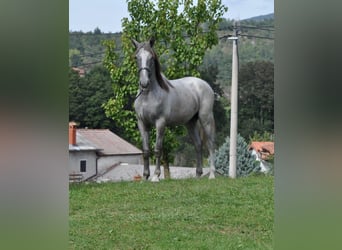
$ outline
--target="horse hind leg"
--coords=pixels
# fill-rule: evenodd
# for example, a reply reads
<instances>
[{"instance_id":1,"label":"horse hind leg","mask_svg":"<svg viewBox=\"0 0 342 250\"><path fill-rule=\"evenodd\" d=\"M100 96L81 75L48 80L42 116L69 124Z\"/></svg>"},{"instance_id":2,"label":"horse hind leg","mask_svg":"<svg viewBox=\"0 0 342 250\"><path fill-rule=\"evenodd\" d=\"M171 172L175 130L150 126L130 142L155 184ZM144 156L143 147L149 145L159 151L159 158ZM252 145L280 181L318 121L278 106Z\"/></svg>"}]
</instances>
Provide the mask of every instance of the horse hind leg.
<instances>
[{"instance_id":1,"label":"horse hind leg","mask_svg":"<svg viewBox=\"0 0 342 250\"><path fill-rule=\"evenodd\" d=\"M206 142L209 153L210 165L210 170L209 179L214 179L215 177L215 172L214 157L215 137L215 123L214 118L212 112L209 113L204 115L200 115L199 118L203 130L206 138Z\"/></svg>"},{"instance_id":2,"label":"horse hind leg","mask_svg":"<svg viewBox=\"0 0 342 250\"><path fill-rule=\"evenodd\" d=\"M196 172L196 176L199 177L203 174L202 165L202 140L201 140L199 131L198 120L197 118L193 118L187 125L188 133L194 144L196 152L197 160Z\"/></svg>"}]
</instances>

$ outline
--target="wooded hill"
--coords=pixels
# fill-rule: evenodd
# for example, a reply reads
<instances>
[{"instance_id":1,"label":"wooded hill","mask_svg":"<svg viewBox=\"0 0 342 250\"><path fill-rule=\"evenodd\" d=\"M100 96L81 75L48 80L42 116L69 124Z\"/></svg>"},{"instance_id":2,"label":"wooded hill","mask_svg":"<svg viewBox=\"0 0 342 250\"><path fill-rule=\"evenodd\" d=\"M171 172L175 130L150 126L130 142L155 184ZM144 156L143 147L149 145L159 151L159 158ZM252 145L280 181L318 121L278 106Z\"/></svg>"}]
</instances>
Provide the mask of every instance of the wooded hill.
<instances>
[{"instance_id":1,"label":"wooded hill","mask_svg":"<svg viewBox=\"0 0 342 250\"><path fill-rule=\"evenodd\" d=\"M274 21L273 14L272 14L239 21L237 25L239 32L239 60L240 65L254 61L268 61L273 62L274 50ZM105 40L115 40L118 52L121 46L121 33L102 33L100 29L96 28L93 32L89 32L85 33L76 31L70 32L69 39L69 66L82 68L89 72L95 65L101 65L104 57L105 47L101 44ZM219 26L218 35L220 39L219 44L210 49L206 54L202 67L217 67L218 72L216 82L228 93L227 88L230 84L231 75L232 43L226 36L233 34L234 20L223 19Z\"/></svg>"}]
</instances>

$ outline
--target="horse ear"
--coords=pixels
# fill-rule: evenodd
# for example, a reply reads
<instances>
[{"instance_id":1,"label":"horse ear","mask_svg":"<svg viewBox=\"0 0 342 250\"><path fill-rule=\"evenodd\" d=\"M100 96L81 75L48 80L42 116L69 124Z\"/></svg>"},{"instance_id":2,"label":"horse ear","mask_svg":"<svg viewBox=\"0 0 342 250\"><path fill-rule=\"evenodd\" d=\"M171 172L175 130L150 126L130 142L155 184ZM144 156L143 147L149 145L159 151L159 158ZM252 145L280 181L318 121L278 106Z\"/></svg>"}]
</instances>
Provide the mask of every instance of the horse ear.
<instances>
[{"instance_id":1,"label":"horse ear","mask_svg":"<svg viewBox=\"0 0 342 250\"><path fill-rule=\"evenodd\" d=\"M152 48L155 42L155 38L153 37L151 37L149 41L150 47Z\"/></svg>"},{"instance_id":2,"label":"horse ear","mask_svg":"<svg viewBox=\"0 0 342 250\"><path fill-rule=\"evenodd\" d=\"M139 41L138 43L135 39L131 39L132 43L135 47L137 49L139 46Z\"/></svg>"}]
</instances>

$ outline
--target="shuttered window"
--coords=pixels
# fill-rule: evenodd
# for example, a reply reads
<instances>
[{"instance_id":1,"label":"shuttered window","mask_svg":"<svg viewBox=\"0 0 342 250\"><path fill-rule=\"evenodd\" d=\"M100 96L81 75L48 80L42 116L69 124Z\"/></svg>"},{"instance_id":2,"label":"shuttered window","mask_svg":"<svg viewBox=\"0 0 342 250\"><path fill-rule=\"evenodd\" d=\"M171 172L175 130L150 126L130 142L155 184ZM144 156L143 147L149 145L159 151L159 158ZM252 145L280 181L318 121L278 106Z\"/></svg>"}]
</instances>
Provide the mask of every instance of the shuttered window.
<instances>
[{"instance_id":1,"label":"shuttered window","mask_svg":"<svg viewBox=\"0 0 342 250\"><path fill-rule=\"evenodd\" d=\"M81 160L80 163L80 172L86 172L86 160Z\"/></svg>"}]
</instances>

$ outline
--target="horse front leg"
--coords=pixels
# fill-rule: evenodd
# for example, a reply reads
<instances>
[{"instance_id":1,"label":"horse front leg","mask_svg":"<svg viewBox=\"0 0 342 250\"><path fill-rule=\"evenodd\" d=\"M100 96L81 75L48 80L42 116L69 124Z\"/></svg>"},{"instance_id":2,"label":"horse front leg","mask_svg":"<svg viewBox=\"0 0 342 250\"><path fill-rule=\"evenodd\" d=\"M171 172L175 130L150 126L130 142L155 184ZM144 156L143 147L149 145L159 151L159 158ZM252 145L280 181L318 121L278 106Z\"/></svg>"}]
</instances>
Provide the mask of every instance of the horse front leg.
<instances>
[{"instance_id":1,"label":"horse front leg","mask_svg":"<svg viewBox=\"0 0 342 250\"><path fill-rule=\"evenodd\" d=\"M159 182L159 177L161 173L161 169L160 168L161 162L162 148L163 140L165 129L165 123L163 119L159 119L156 123L156 143L155 148L156 166L155 171L153 176L151 180L153 182Z\"/></svg>"},{"instance_id":2,"label":"horse front leg","mask_svg":"<svg viewBox=\"0 0 342 250\"><path fill-rule=\"evenodd\" d=\"M146 127L141 120L138 120L138 126L141 136L142 140L143 152L144 168L143 175L147 181L150 175L149 160L150 153L149 146L149 131Z\"/></svg>"}]
</instances>

